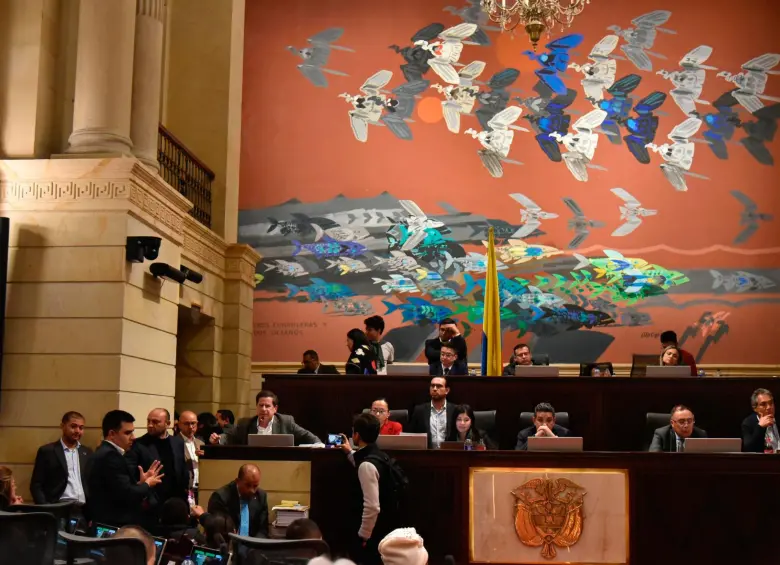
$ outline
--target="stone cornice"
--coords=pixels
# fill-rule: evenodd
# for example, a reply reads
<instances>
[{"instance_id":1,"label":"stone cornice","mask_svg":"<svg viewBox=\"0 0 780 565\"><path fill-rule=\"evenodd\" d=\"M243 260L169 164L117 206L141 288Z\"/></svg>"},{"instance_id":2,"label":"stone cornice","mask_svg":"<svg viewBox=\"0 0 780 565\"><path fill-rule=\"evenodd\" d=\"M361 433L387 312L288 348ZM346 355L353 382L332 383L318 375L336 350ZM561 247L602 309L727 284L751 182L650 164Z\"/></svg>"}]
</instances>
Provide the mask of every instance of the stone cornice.
<instances>
[{"instance_id":1,"label":"stone cornice","mask_svg":"<svg viewBox=\"0 0 780 565\"><path fill-rule=\"evenodd\" d=\"M220 237L192 217L188 215L184 217L184 233L182 253L185 257L203 268L211 271L224 279L225 273L225 257L228 244Z\"/></svg>"},{"instance_id":2,"label":"stone cornice","mask_svg":"<svg viewBox=\"0 0 780 565\"><path fill-rule=\"evenodd\" d=\"M231 280L241 280L254 288L255 284L255 278L256 266L262 256L247 244L232 244L227 248L225 256L225 263L226 279Z\"/></svg>"}]
</instances>

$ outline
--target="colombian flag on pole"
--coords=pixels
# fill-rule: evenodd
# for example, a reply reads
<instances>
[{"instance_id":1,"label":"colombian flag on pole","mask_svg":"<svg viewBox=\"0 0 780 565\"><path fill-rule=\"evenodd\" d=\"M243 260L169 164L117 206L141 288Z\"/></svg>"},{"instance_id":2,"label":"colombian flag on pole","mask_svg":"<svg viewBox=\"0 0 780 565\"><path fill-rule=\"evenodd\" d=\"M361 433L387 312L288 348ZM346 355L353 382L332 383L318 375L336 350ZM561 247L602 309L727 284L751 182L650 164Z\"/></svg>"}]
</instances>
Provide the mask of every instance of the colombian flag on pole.
<instances>
[{"instance_id":1,"label":"colombian flag on pole","mask_svg":"<svg viewBox=\"0 0 780 565\"><path fill-rule=\"evenodd\" d=\"M489 227L487 262L487 269L483 299L482 371L482 375L497 376L502 376L501 332L500 317L500 302L493 227Z\"/></svg>"}]
</instances>

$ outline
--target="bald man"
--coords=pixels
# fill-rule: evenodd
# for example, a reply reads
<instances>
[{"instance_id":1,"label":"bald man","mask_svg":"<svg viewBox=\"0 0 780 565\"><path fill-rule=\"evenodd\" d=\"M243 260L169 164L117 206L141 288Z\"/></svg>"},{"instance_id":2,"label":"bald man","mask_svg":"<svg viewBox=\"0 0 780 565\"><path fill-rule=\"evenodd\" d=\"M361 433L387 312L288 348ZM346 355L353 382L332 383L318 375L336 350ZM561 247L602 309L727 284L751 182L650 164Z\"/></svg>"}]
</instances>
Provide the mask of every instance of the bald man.
<instances>
[{"instance_id":1,"label":"bald man","mask_svg":"<svg viewBox=\"0 0 780 565\"><path fill-rule=\"evenodd\" d=\"M197 504L199 502L199 457L204 454L203 450L204 442L195 436L198 424L197 415L191 411L185 411L179 417L178 424L179 422L180 436L184 442L185 452L185 463L187 467L189 478L188 485Z\"/></svg>"},{"instance_id":2,"label":"bald man","mask_svg":"<svg viewBox=\"0 0 780 565\"><path fill-rule=\"evenodd\" d=\"M212 514L221 513L229 515L238 529L239 535L264 538L268 538L268 505L266 492L259 488L261 475L257 466L252 464L245 464L240 467L236 480L213 492L208 503L208 512Z\"/></svg>"},{"instance_id":3,"label":"bald man","mask_svg":"<svg viewBox=\"0 0 780 565\"><path fill-rule=\"evenodd\" d=\"M131 469L137 470L139 465L145 469L155 461L161 461L163 477L162 481L149 498L149 507L144 509L144 516L143 525L149 528L156 526L160 512L164 503L171 498L180 498L186 501L189 487L189 474L185 461L185 450L184 443L181 437L170 435L167 430L172 426L169 412L163 408L155 408L148 413L147 420L146 434L136 440L127 455L128 463Z\"/></svg>"},{"instance_id":4,"label":"bald man","mask_svg":"<svg viewBox=\"0 0 780 565\"><path fill-rule=\"evenodd\" d=\"M140 540L144 545L146 552L146 565L154 565L156 560L156 550L154 541L150 534L138 526L125 526L120 528L113 537L116 538L132 538ZM130 564L131 560L128 557L126 551L117 548L107 553L112 565L119 565Z\"/></svg>"}]
</instances>

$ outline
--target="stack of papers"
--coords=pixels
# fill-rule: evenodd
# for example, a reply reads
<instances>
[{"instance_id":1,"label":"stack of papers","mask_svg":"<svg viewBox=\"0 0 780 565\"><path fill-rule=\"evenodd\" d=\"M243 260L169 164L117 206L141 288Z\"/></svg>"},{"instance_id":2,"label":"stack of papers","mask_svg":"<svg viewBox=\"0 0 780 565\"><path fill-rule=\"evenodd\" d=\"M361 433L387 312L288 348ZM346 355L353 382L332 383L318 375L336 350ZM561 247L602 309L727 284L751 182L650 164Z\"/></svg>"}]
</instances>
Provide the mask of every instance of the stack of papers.
<instances>
[{"instance_id":1,"label":"stack of papers","mask_svg":"<svg viewBox=\"0 0 780 565\"><path fill-rule=\"evenodd\" d=\"M276 519L273 525L278 528L285 528L295 520L309 517L309 506L301 505L296 502L282 501L281 505L275 506L271 509L276 513Z\"/></svg>"}]
</instances>

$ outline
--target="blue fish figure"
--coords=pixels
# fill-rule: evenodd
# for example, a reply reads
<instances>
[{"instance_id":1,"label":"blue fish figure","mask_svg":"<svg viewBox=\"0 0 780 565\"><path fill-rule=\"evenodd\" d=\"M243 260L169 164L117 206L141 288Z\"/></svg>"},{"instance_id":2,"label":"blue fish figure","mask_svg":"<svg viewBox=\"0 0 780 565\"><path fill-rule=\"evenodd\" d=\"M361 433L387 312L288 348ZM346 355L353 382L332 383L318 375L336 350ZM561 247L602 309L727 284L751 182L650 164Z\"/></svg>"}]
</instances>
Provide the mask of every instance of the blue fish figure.
<instances>
[{"instance_id":1,"label":"blue fish figure","mask_svg":"<svg viewBox=\"0 0 780 565\"><path fill-rule=\"evenodd\" d=\"M659 119L653 112L659 108L665 101L667 96L664 92L655 91L639 101L633 108L638 117L630 117L621 123L630 133L623 138L629 150L638 162L648 165L651 161L646 145L654 141L658 129Z\"/></svg>"},{"instance_id":2,"label":"blue fish figure","mask_svg":"<svg viewBox=\"0 0 780 565\"><path fill-rule=\"evenodd\" d=\"M569 50L579 46L582 42L584 38L582 34L570 34L553 40L544 47L549 51L537 54L533 51L527 50L522 53L540 64L541 68L534 71L537 77L545 84L557 94L566 94L567 90L565 85L557 74L565 72L570 61L570 57Z\"/></svg>"},{"instance_id":3,"label":"blue fish figure","mask_svg":"<svg viewBox=\"0 0 780 565\"><path fill-rule=\"evenodd\" d=\"M443 286L430 289L429 294L432 300L437 301L452 301L457 300L461 298L455 290L449 287Z\"/></svg>"},{"instance_id":4,"label":"blue fish figure","mask_svg":"<svg viewBox=\"0 0 780 565\"><path fill-rule=\"evenodd\" d=\"M499 293L502 303L511 302L511 298L523 295L526 291L527 281L520 282L509 278L499 273L498 277ZM476 280L468 273L464 275L464 280L466 284L464 294L467 295L474 291L475 286L480 286L484 291L485 287L485 279Z\"/></svg>"},{"instance_id":5,"label":"blue fish figure","mask_svg":"<svg viewBox=\"0 0 780 565\"><path fill-rule=\"evenodd\" d=\"M446 307L432 304L428 301L420 298L409 297L406 304L394 304L387 301L382 301L388 309L385 316L401 309L403 322L419 322L426 320L437 323L453 314L452 310Z\"/></svg>"},{"instance_id":6,"label":"blue fish figure","mask_svg":"<svg viewBox=\"0 0 780 565\"><path fill-rule=\"evenodd\" d=\"M324 236L320 241L308 244L303 244L299 241L293 240L295 248L292 255L296 256L304 250L311 252L319 259L323 258L344 256L355 257L363 255L367 249L365 246L357 242L347 241L338 241L328 236Z\"/></svg>"},{"instance_id":7,"label":"blue fish figure","mask_svg":"<svg viewBox=\"0 0 780 565\"><path fill-rule=\"evenodd\" d=\"M284 285L290 290L288 298L292 298L302 292L308 293L309 302L337 300L356 295L348 286L338 283L329 283L319 278L311 278L312 284L302 287L288 283Z\"/></svg>"},{"instance_id":8,"label":"blue fish figure","mask_svg":"<svg viewBox=\"0 0 780 565\"><path fill-rule=\"evenodd\" d=\"M634 100L630 95L638 86L641 81L641 77L636 74L630 74L616 81L607 91L611 96L611 98L605 98L598 102L597 107L607 112L607 116L600 127L613 144L621 144L621 138L620 124L628 118L633 107Z\"/></svg>"},{"instance_id":9,"label":"blue fish figure","mask_svg":"<svg viewBox=\"0 0 780 565\"><path fill-rule=\"evenodd\" d=\"M480 303L479 304L465 305L461 305L451 314L454 316L462 313L465 314L470 322L476 324L482 324L484 317L484 304ZM500 310L500 320L510 320L517 317L516 313L507 308L502 307Z\"/></svg>"}]
</instances>

